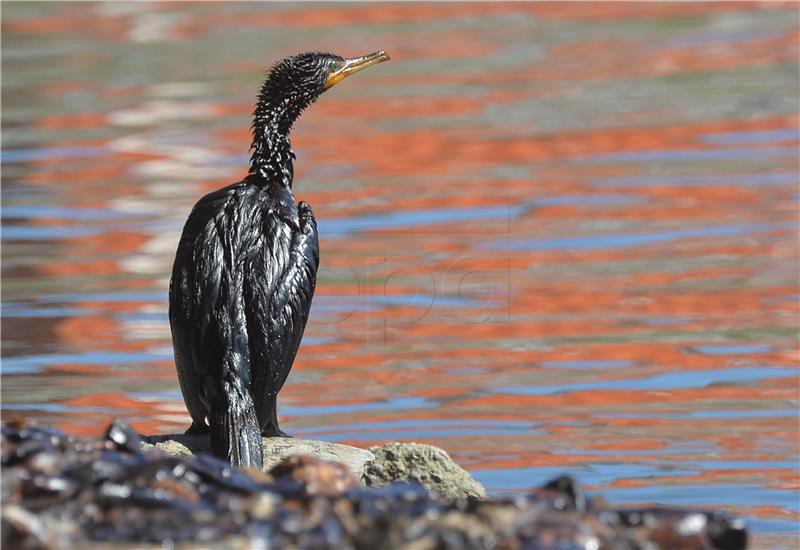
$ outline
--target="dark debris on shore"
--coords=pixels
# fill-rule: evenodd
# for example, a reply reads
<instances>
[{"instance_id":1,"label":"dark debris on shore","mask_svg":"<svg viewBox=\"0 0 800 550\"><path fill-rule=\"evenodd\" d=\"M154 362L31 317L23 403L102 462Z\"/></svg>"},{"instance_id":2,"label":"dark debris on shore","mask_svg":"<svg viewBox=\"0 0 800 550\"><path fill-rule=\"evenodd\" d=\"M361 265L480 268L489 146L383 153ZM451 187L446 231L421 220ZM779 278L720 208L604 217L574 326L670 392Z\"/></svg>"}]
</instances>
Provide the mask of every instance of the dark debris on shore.
<instances>
[{"instance_id":1,"label":"dark debris on shore","mask_svg":"<svg viewBox=\"0 0 800 550\"><path fill-rule=\"evenodd\" d=\"M380 488L365 488L343 465L295 455L278 464L268 473L232 468L228 463L209 456L175 457L156 451L142 453L139 436L122 421L113 423L102 438L81 438L18 421L2 425L2 548L75 548L108 543L169 546L181 543L247 548L251 546L285 548L389 548L428 549L453 548L538 549L745 549L747 534L742 521L723 514L670 508L619 509L585 495L570 477L558 478L523 497L487 500L445 500L429 493L419 483L396 483Z\"/></svg>"}]
</instances>

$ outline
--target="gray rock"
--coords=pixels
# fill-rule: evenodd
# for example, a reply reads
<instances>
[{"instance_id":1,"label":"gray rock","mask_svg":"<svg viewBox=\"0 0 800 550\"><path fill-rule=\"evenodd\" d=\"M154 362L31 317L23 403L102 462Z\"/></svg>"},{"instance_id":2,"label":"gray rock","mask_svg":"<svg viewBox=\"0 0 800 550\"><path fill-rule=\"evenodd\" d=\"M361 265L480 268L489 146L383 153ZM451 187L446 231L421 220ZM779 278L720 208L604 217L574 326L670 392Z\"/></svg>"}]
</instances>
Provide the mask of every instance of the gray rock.
<instances>
[{"instance_id":1,"label":"gray rock","mask_svg":"<svg viewBox=\"0 0 800 550\"><path fill-rule=\"evenodd\" d=\"M272 437L263 439L264 451L264 471L268 471L282 459L288 456L298 454L310 455L318 458L342 463L348 467L358 479L362 478L368 465L374 461L374 456L370 451L346 445L313 440L307 440L291 438ZM169 454L180 456L190 456L194 454L211 452L208 435L200 435L169 434L171 435L147 436L142 437L142 448L146 451L156 448Z\"/></svg>"},{"instance_id":2,"label":"gray rock","mask_svg":"<svg viewBox=\"0 0 800 550\"><path fill-rule=\"evenodd\" d=\"M370 448L376 460L367 466L363 479L367 486L378 486L397 481L406 481L410 479L417 479L429 490L449 498L460 498L481 499L486 497L486 491L471 475L455 463L446 451L434 446L422 444L394 442Z\"/></svg>"}]
</instances>

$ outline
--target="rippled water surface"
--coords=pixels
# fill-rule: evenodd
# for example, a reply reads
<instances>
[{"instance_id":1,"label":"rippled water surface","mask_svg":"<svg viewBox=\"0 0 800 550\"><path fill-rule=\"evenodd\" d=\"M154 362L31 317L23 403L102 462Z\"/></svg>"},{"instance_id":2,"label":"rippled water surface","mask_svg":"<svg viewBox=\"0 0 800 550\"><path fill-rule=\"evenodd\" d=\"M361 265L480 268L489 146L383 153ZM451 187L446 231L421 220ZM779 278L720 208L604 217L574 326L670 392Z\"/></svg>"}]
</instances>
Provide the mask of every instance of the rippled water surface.
<instances>
[{"instance_id":1,"label":"rippled water surface","mask_svg":"<svg viewBox=\"0 0 800 550\"><path fill-rule=\"evenodd\" d=\"M75 433L94 434L113 416L125 416L143 433L182 431L188 423L174 371L166 310L169 271L182 224L197 197L240 178L247 168L249 113L265 68L279 56L314 48L352 55L385 48L394 59L336 87L304 114L295 131L297 196L313 204L321 231L322 272L306 337L281 401L282 427L297 436L366 445L400 439L442 445L495 494L522 491L565 469L612 500L720 507L747 517L762 546L791 548L798 544L798 163L798 17L796 4L448 4L358 4L4 3L2 35L2 416L23 413Z\"/></svg>"}]
</instances>

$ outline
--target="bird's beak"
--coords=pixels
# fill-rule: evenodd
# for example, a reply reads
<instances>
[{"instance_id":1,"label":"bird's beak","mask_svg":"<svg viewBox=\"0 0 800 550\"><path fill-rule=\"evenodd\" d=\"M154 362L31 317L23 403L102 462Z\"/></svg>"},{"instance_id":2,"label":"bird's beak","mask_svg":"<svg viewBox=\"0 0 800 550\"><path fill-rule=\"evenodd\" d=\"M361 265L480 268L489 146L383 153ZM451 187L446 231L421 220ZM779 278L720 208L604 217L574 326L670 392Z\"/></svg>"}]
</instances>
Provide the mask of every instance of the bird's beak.
<instances>
[{"instance_id":1,"label":"bird's beak","mask_svg":"<svg viewBox=\"0 0 800 550\"><path fill-rule=\"evenodd\" d=\"M331 72L328 76L324 84L326 90L339 82L345 78L355 73L372 65L389 60L389 55L382 51L378 51L365 56L345 59L344 64L340 69Z\"/></svg>"}]
</instances>

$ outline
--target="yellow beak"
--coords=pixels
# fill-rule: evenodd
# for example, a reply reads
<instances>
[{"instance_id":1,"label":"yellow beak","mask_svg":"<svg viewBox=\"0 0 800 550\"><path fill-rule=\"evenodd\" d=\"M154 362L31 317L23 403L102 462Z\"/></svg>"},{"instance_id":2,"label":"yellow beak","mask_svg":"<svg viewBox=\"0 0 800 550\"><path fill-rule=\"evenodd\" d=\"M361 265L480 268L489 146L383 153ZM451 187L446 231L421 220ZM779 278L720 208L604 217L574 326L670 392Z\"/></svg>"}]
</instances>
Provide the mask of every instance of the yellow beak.
<instances>
[{"instance_id":1,"label":"yellow beak","mask_svg":"<svg viewBox=\"0 0 800 550\"><path fill-rule=\"evenodd\" d=\"M372 65L389 60L389 56L383 51L378 51L365 56L345 59L344 64L341 68L329 74L324 84L324 89L328 89L345 78L355 73Z\"/></svg>"}]
</instances>

